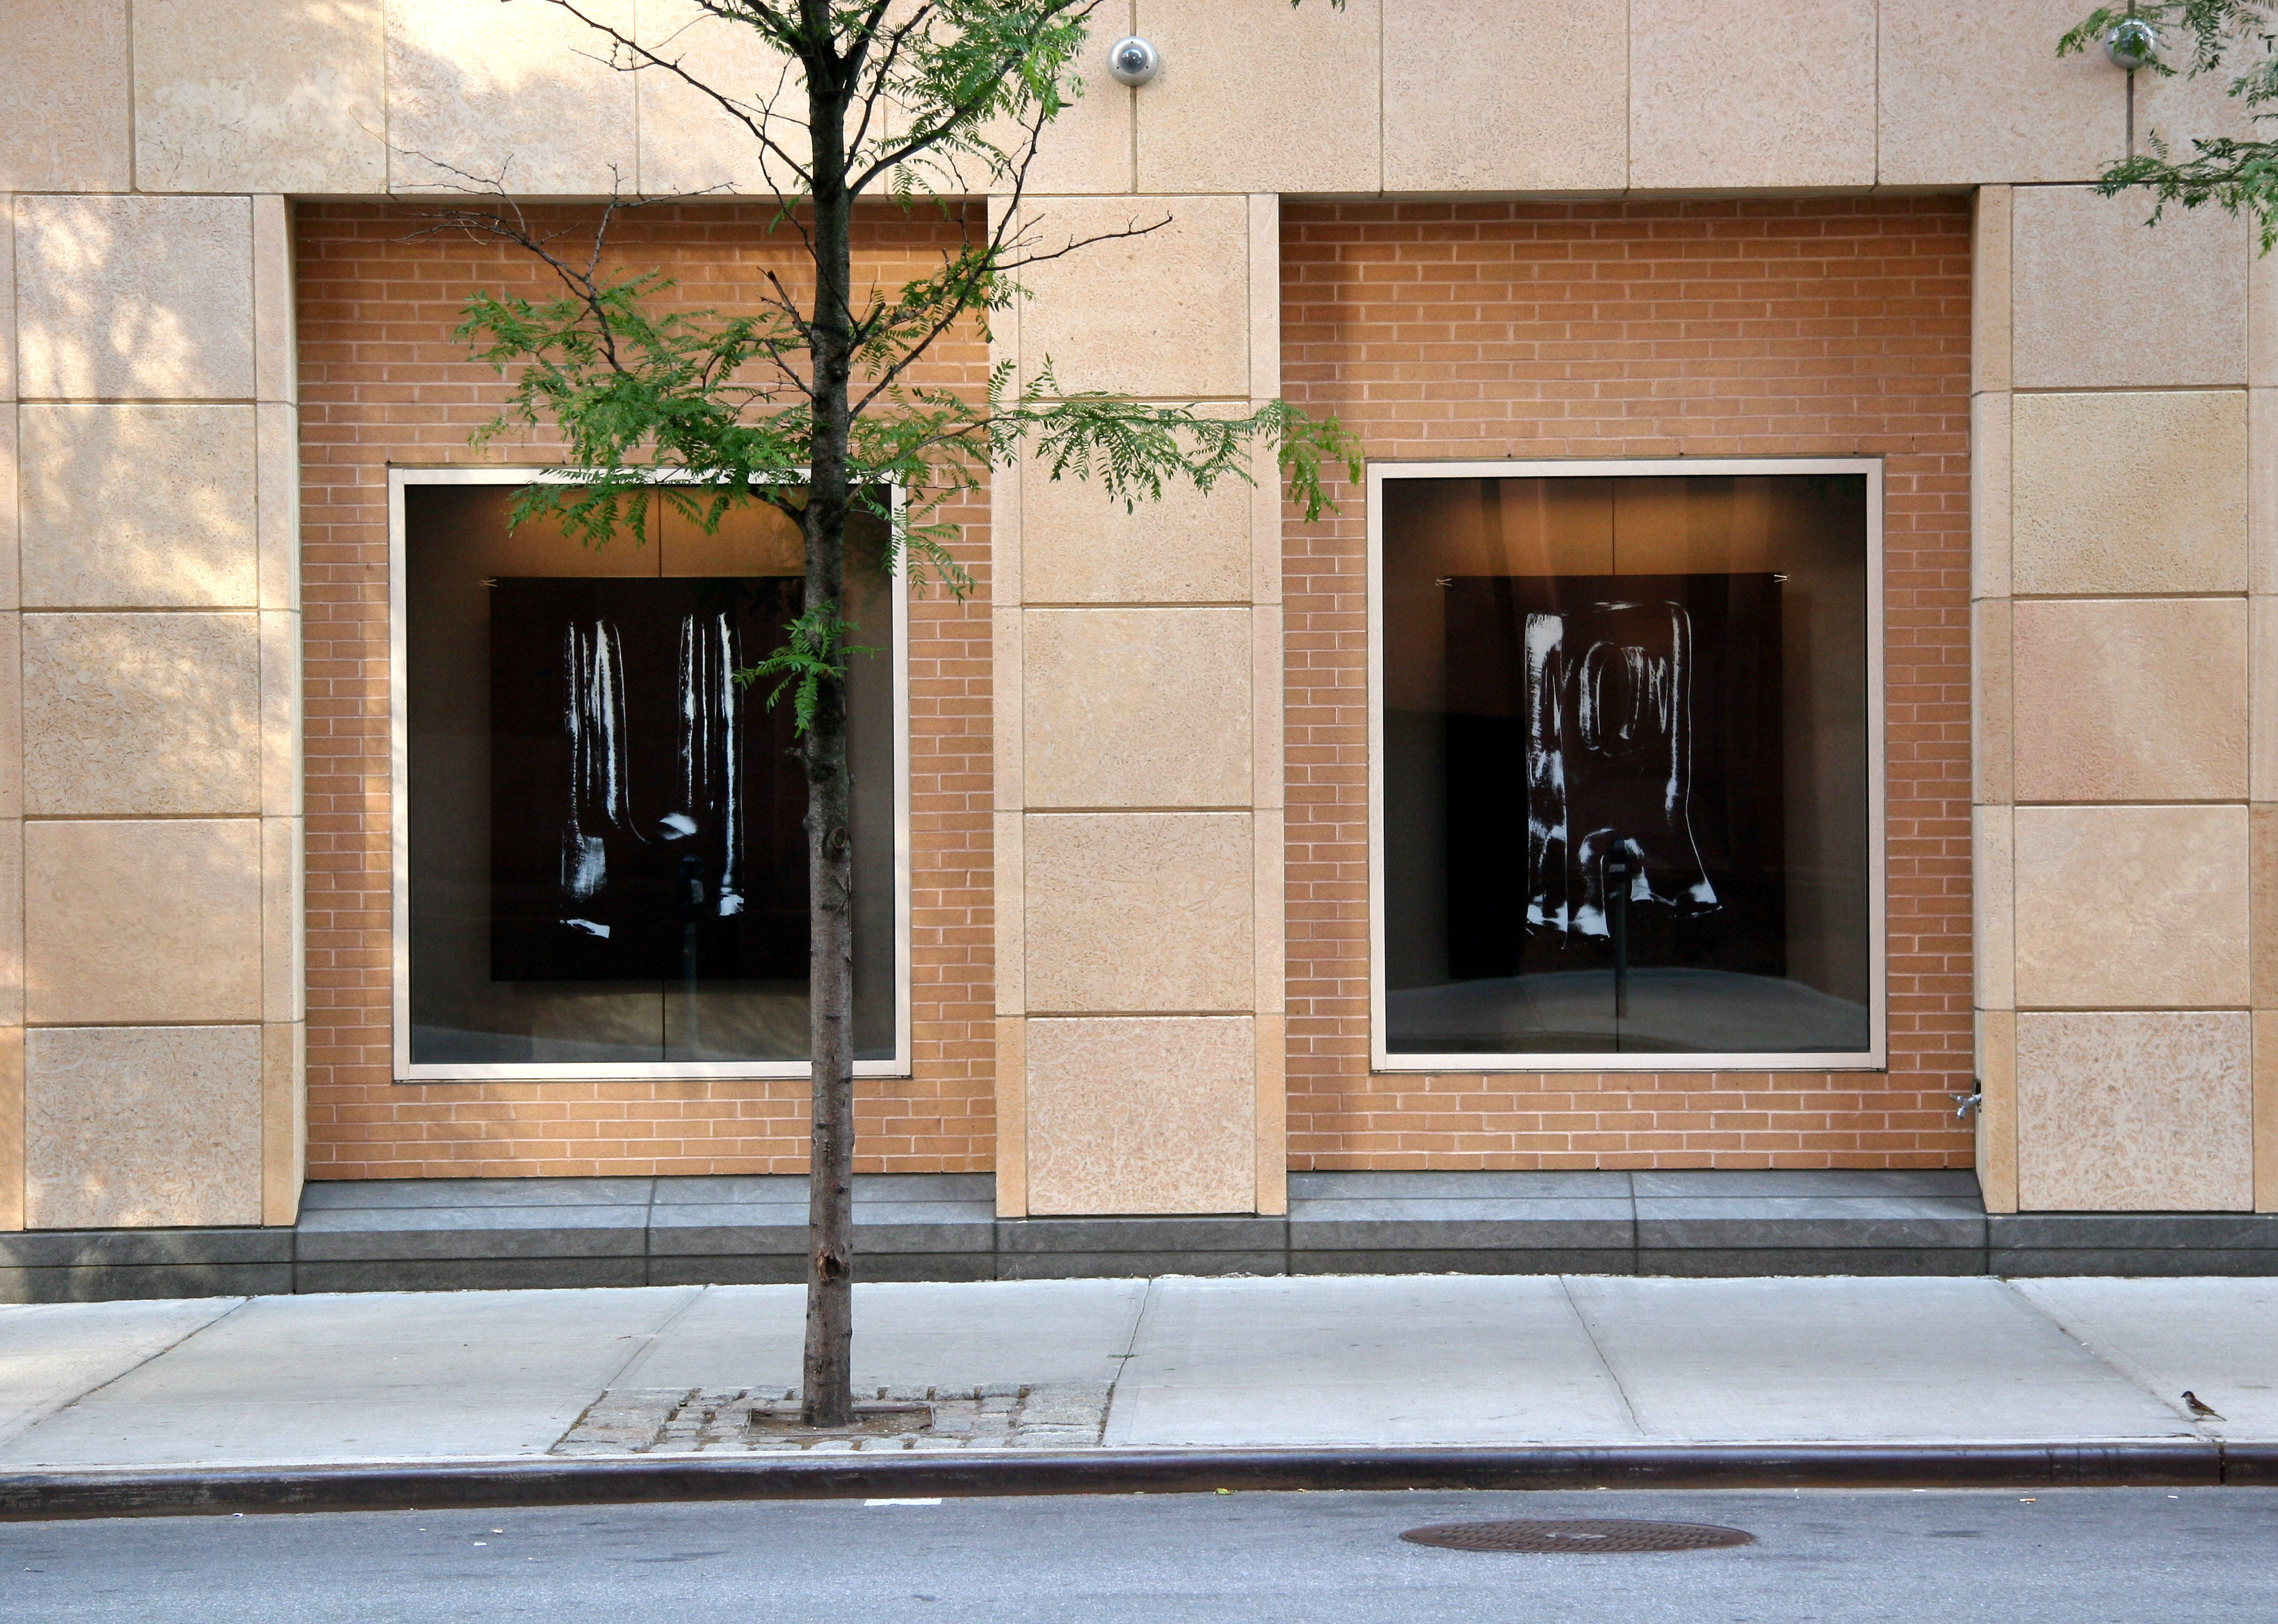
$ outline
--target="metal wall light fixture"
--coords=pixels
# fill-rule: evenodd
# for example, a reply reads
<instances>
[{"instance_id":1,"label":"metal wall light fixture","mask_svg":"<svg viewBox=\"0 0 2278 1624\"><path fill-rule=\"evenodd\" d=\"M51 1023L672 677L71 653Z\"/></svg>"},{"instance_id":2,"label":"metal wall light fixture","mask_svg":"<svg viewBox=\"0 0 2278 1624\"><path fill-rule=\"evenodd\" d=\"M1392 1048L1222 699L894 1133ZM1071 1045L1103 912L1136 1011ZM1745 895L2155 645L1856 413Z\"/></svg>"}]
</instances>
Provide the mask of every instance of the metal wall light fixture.
<instances>
[{"instance_id":1,"label":"metal wall light fixture","mask_svg":"<svg viewBox=\"0 0 2278 1624\"><path fill-rule=\"evenodd\" d=\"M1147 40L1138 36L1128 36L1116 42L1110 50L1109 66L1112 76L1120 83L1135 88L1147 84L1159 72L1161 64L1158 50Z\"/></svg>"},{"instance_id":2,"label":"metal wall light fixture","mask_svg":"<svg viewBox=\"0 0 2278 1624\"><path fill-rule=\"evenodd\" d=\"M2160 44L2158 33L2148 20L2138 17L2127 17L2114 24L2105 37L2107 57L2116 66L2131 74L2156 59Z\"/></svg>"}]
</instances>

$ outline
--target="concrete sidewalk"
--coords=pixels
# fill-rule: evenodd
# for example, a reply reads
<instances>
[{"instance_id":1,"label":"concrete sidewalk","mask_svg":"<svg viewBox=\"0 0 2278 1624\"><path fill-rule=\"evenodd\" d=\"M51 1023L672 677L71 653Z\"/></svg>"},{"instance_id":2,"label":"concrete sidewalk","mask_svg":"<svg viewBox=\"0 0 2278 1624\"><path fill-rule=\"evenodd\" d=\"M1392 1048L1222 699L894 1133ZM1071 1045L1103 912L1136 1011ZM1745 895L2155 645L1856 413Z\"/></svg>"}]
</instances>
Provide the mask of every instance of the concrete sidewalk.
<instances>
[{"instance_id":1,"label":"concrete sidewalk","mask_svg":"<svg viewBox=\"0 0 2278 1624\"><path fill-rule=\"evenodd\" d=\"M2220 1279L1673 1279L1429 1277L882 1284L857 1287L857 1376L861 1385L1015 1407L1022 1391L1059 1395L1050 1438L1126 1449L1578 1444L2278 1439L2278 1281ZM706 1395L783 1394L799 1380L802 1292L785 1285L314 1296L0 1308L0 1472L103 1467L295 1465L523 1458L753 1446L662 1423ZM2189 1414L2188 1389L2221 1418ZM604 1413L638 1423L595 1430Z\"/></svg>"}]
</instances>

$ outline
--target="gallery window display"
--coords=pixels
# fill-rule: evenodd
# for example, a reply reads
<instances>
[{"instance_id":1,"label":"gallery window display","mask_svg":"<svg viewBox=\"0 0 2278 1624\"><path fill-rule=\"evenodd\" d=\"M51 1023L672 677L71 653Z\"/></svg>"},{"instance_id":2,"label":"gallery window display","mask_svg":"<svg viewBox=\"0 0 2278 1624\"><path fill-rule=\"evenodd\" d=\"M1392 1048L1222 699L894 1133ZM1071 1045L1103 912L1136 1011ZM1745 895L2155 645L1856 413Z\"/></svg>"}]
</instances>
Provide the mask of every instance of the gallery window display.
<instances>
[{"instance_id":1,"label":"gallery window display","mask_svg":"<svg viewBox=\"0 0 2278 1624\"><path fill-rule=\"evenodd\" d=\"M1377 568L1379 1061L1389 1066L1561 1065L1869 1065L1879 1061L1881 912L1877 798L1878 469L1851 463L1693 464L1385 468L1372 480Z\"/></svg>"},{"instance_id":2,"label":"gallery window display","mask_svg":"<svg viewBox=\"0 0 2278 1624\"><path fill-rule=\"evenodd\" d=\"M808 1044L806 791L789 705L735 679L776 646L799 606L805 550L796 524L771 508L731 514L715 534L671 512L653 515L650 537L585 547L542 522L510 528L514 484L407 482L401 492L399 1066L409 1077L772 1072L802 1067ZM856 658L850 676L858 1060L891 1070L898 1050L896 596L881 569L883 531L849 537L848 616L877 654Z\"/></svg>"}]
</instances>

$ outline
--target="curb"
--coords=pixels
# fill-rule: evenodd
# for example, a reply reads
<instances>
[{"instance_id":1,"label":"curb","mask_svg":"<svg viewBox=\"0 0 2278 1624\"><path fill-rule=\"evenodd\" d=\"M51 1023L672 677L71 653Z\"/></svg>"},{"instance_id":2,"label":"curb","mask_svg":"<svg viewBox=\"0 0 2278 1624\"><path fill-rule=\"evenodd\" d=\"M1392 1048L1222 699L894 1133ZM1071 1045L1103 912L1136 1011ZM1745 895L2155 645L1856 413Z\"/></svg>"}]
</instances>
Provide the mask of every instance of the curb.
<instances>
[{"instance_id":1,"label":"curb","mask_svg":"<svg viewBox=\"0 0 2278 1624\"><path fill-rule=\"evenodd\" d=\"M2278 1487L2278 1443L2121 1440L2056 1443L1533 1445L1436 1448L1163 1449L1006 1453L508 1460L294 1467L117 1468L0 1474L0 1520L571 1506L652 1502L1281 1491L1894 1488Z\"/></svg>"}]
</instances>

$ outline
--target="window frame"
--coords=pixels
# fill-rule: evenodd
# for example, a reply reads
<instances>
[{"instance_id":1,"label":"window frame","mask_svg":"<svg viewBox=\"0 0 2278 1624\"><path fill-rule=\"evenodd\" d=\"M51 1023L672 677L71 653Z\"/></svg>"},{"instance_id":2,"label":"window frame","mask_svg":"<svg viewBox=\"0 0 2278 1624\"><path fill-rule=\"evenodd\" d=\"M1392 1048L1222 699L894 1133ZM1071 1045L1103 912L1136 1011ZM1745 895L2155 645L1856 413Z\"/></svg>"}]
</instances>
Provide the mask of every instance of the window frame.
<instances>
[{"instance_id":1,"label":"window frame","mask_svg":"<svg viewBox=\"0 0 2278 1624\"><path fill-rule=\"evenodd\" d=\"M540 1082L810 1079L813 1067L807 1061L414 1064L410 1061L409 857L411 834L408 814L408 653L406 491L413 485L513 485L571 483L570 472L557 466L389 466L388 610L389 623L391 1048L392 1081L401 1084L502 1081ZM895 853L894 955L894 1057L853 1063L857 1078L906 1079L912 1075L912 910L909 663L909 593L895 589L891 640ZM898 539L906 522L906 492L892 481L891 528ZM695 476L660 475L659 483L702 484ZM903 579L898 547L891 582Z\"/></svg>"},{"instance_id":2,"label":"window frame","mask_svg":"<svg viewBox=\"0 0 2278 1624\"><path fill-rule=\"evenodd\" d=\"M1884 469L1881 457L1371 461L1366 471L1367 789L1370 1041L1372 1071L1390 1073L1877 1071L1887 1070L1887 760L1884 678ZM1795 475L1864 475L1867 484L1867 662L1870 1046L1867 1050L1762 1053L1543 1053L1391 1054L1387 1050L1384 729L1385 672L1383 487L1388 480Z\"/></svg>"}]
</instances>

